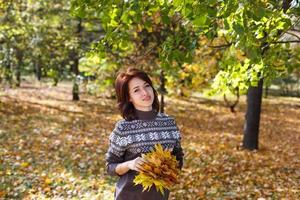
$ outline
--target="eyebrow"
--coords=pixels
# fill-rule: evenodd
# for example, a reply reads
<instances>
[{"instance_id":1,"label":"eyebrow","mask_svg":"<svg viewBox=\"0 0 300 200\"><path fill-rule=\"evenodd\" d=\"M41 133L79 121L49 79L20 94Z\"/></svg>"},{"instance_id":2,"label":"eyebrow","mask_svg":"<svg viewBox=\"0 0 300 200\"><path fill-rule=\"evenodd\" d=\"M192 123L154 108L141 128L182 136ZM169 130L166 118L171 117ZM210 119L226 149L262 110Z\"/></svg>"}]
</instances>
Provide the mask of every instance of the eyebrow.
<instances>
[{"instance_id":1,"label":"eyebrow","mask_svg":"<svg viewBox=\"0 0 300 200\"><path fill-rule=\"evenodd\" d=\"M132 89L134 90L140 86L136 86ZM149 84L149 83L145 81L143 85L148 84Z\"/></svg>"}]
</instances>

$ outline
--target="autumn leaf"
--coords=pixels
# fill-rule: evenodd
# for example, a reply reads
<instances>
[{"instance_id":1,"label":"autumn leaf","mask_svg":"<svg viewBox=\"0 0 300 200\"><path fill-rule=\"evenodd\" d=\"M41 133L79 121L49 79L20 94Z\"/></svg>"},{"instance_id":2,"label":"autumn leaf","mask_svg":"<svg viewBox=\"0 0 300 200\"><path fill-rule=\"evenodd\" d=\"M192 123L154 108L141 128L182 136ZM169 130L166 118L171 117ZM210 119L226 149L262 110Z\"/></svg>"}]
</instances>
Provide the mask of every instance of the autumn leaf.
<instances>
[{"instance_id":1,"label":"autumn leaf","mask_svg":"<svg viewBox=\"0 0 300 200\"><path fill-rule=\"evenodd\" d=\"M141 184L143 187L143 191L148 190L154 185L158 191L164 194L164 189L170 189L173 184L178 183L179 169L177 168L178 164L176 157L171 154L171 151L166 149L164 150L161 144L156 144L153 150L146 154L142 154L142 156L146 162L142 165L140 169L140 173L135 177L134 182L135 185Z\"/></svg>"},{"instance_id":2,"label":"autumn leaf","mask_svg":"<svg viewBox=\"0 0 300 200\"><path fill-rule=\"evenodd\" d=\"M5 95L0 97L0 101L2 105L0 113L0 175L4 177L0 187L0 199L62 199L99 199L108 200L113 198L117 177L109 177L105 172L104 156L108 146L108 138L115 122L121 118L114 106L114 100L89 96L83 96L84 101L75 103L67 101L72 84L69 88L60 87L48 88L44 82L40 87L25 83L22 88L7 89ZM182 145L185 155L179 183L172 186L169 199L256 199L260 198L271 199L299 199L299 156L300 102L299 98L281 97L269 97L263 100L260 132L260 149L255 152L244 151L240 148L246 107L245 99L240 102L234 115L220 102L209 101L201 99L181 99L165 97L167 101L166 112L174 116L182 135ZM144 165L145 170L154 177L160 172L170 175L166 182L173 184L175 175L169 170L169 165L162 162L159 167L155 165ZM148 186L145 191L154 186L155 178L147 182ZM149 156L149 160L157 158ZM158 190L165 189L158 186ZM46 178L52 179L45 182Z\"/></svg>"},{"instance_id":3,"label":"autumn leaf","mask_svg":"<svg viewBox=\"0 0 300 200\"><path fill-rule=\"evenodd\" d=\"M27 162L22 162L21 165L21 167L25 168L29 166L29 163Z\"/></svg>"},{"instance_id":4,"label":"autumn leaf","mask_svg":"<svg viewBox=\"0 0 300 200\"><path fill-rule=\"evenodd\" d=\"M49 185L50 184L52 183L52 180L48 178L45 179L45 184Z\"/></svg>"},{"instance_id":5,"label":"autumn leaf","mask_svg":"<svg viewBox=\"0 0 300 200\"><path fill-rule=\"evenodd\" d=\"M5 195L5 191L0 191L0 197L3 197Z\"/></svg>"}]
</instances>

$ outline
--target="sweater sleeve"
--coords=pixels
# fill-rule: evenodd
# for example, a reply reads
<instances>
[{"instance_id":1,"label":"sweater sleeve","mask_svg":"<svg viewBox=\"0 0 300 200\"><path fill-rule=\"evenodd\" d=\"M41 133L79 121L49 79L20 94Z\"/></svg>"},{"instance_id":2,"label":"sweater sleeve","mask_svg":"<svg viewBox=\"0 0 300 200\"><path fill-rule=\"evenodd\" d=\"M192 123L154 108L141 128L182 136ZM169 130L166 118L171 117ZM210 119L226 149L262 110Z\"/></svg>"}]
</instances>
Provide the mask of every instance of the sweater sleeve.
<instances>
[{"instance_id":1,"label":"sweater sleeve","mask_svg":"<svg viewBox=\"0 0 300 200\"><path fill-rule=\"evenodd\" d=\"M183 150L181 146L181 137L180 132L176 124L175 119L174 122L179 134L179 137L175 144L174 148L173 149L172 153L176 158L179 163L179 166L178 166L181 170L183 166L183 159L184 155Z\"/></svg>"},{"instance_id":2,"label":"sweater sleeve","mask_svg":"<svg viewBox=\"0 0 300 200\"><path fill-rule=\"evenodd\" d=\"M123 139L121 135L120 134L120 127L119 129L120 123L116 123L116 125L114 129L110 135L109 140L109 147L105 156L106 162L106 170L109 175L114 176L120 176L116 173L115 169L118 164L124 162L124 156L126 148L124 145Z\"/></svg>"},{"instance_id":3,"label":"sweater sleeve","mask_svg":"<svg viewBox=\"0 0 300 200\"><path fill-rule=\"evenodd\" d=\"M177 141L173 150L172 153L176 158L176 160L179 162L179 166L178 166L181 170L183 166L183 155L184 157L183 149L182 149L180 141Z\"/></svg>"}]
</instances>

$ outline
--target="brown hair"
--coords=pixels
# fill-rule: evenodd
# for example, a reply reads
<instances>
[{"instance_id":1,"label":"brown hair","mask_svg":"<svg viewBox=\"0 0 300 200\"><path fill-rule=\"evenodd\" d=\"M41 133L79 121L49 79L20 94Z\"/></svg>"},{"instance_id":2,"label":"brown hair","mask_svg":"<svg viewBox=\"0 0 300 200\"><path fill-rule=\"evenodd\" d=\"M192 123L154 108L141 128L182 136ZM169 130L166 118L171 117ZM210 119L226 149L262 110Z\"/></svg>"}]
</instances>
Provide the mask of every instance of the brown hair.
<instances>
[{"instance_id":1,"label":"brown hair","mask_svg":"<svg viewBox=\"0 0 300 200\"><path fill-rule=\"evenodd\" d=\"M117 105L121 113L122 117L126 120L132 120L137 119L137 117L134 111L134 106L129 100L130 98L129 93L129 89L128 84L131 79L136 77L146 82L152 87L154 94L154 100L152 106L152 107L157 113L159 110L159 103L158 99L157 92L154 88L152 82L149 77L144 71L131 67L124 72L119 73L116 79L115 84L115 88L117 99Z\"/></svg>"}]
</instances>

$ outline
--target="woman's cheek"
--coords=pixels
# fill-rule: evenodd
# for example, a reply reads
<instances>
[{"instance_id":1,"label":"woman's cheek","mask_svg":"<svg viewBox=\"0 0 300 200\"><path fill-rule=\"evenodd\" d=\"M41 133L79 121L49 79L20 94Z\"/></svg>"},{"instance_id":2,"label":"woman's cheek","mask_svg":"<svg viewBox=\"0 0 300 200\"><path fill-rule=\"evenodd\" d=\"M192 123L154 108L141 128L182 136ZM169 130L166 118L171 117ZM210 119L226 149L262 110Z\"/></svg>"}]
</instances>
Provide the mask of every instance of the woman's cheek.
<instances>
[{"instance_id":1,"label":"woman's cheek","mask_svg":"<svg viewBox=\"0 0 300 200\"><path fill-rule=\"evenodd\" d=\"M138 92L135 96L135 100L138 101L142 100L141 99L140 95L141 96Z\"/></svg>"},{"instance_id":2,"label":"woman's cheek","mask_svg":"<svg viewBox=\"0 0 300 200\"><path fill-rule=\"evenodd\" d=\"M153 97L154 93L152 87L151 89L150 87L148 91Z\"/></svg>"}]
</instances>

